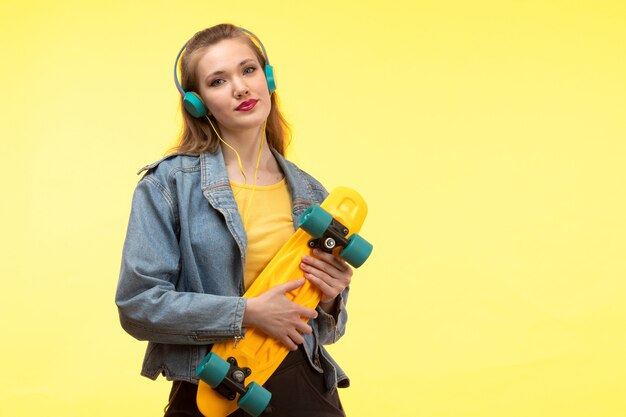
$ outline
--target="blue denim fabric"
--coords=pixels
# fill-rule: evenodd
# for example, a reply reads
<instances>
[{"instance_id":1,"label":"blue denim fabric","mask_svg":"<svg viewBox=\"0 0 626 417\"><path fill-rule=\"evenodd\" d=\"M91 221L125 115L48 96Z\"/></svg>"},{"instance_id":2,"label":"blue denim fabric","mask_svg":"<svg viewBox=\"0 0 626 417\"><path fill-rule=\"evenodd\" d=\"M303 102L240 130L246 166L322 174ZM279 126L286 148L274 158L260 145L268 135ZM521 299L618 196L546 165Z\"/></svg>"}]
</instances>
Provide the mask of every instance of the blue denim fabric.
<instances>
[{"instance_id":1,"label":"blue denim fabric","mask_svg":"<svg viewBox=\"0 0 626 417\"><path fill-rule=\"evenodd\" d=\"M214 343L246 336L242 322L247 300L243 296L243 276L247 239L240 215L230 187L222 154L220 149L216 154L172 154L141 169L138 173L147 171L136 186L124 245L116 299L122 327L136 339L149 341L141 374L154 380L162 373L168 380L181 380L197 383L196 368ZM344 333L347 319L346 304L349 288L340 295L339 308L335 315L329 315L318 307L318 318L309 322L313 330L313 335L305 335L305 350L312 366L325 374L328 389L349 386L349 379L321 345L335 343ZM328 193L323 186L309 175L273 151L285 176L292 199L292 211L295 231L302 214L309 205L321 202Z\"/></svg>"}]
</instances>

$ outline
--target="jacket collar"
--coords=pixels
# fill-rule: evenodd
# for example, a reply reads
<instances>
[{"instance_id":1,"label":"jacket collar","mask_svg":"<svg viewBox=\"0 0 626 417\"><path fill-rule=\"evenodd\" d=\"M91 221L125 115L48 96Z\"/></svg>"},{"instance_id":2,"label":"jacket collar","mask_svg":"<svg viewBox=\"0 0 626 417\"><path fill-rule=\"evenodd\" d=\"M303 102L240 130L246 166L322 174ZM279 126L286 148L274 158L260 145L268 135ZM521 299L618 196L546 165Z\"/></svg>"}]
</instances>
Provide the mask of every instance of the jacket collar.
<instances>
[{"instance_id":1,"label":"jacket collar","mask_svg":"<svg viewBox=\"0 0 626 417\"><path fill-rule=\"evenodd\" d=\"M229 181L221 148L219 145L216 153L204 152L200 154L201 178L201 187L203 192L208 189L220 188L229 184Z\"/></svg>"},{"instance_id":2,"label":"jacket collar","mask_svg":"<svg viewBox=\"0 0 626 417\"><path fill-rule=\"evenodd\" d=\"M205 152L200 155L201 175L201 187L203 192L207 197L213 206L221 205L231 209L236 209L236 203L234 199L226 169L221 147L215 153ZM294 222L294 228L298 227L299 219L308 206L315 202L315 197L309 183L300 169L299 169L292 163L288 161L277 151L272 148L270 148L279 165L285 176L290 194L292 198L292 211Z\"/></svg>"},{"instance_id":3,"label":"jacket collar","mask_svg":"<svg viewBox=\"0 0 626 417\"><path fill-rule=\"evenodd\" d=\"M309 183L306 179L302 171L292 163L288 161L277 151L271 148L271 150L275 157L286 178L287 182L293 201L294 206L304 204L307 208L314 200L314 196Z\"/></svg>"}]
</instances>

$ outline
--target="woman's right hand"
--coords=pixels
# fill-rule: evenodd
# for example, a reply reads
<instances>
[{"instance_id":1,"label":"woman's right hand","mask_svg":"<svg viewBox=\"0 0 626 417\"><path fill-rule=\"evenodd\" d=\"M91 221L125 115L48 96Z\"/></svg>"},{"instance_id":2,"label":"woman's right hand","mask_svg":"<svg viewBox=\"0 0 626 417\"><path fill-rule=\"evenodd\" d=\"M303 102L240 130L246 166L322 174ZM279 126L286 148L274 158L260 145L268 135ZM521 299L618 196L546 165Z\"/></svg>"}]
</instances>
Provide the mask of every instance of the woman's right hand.
<instances>
[{"instance_id":1,"label":"woman's right hand","mask_svg":"<svg viewBox=\"0 0 626 417\"><path fill-rule=\"evenodd\" d=\"M304 278L276 286L257 297L247 299L243 322L243 327L255 327L284 344L288 348L292 351L298 350L298 345L304 342L303 334L312 334L312 328L303 322L302 318L313 319L317 317L317 312L313 309L306 308L288 299L285 294L298 288L304 284Z\"/></svg>"}]
</instances>

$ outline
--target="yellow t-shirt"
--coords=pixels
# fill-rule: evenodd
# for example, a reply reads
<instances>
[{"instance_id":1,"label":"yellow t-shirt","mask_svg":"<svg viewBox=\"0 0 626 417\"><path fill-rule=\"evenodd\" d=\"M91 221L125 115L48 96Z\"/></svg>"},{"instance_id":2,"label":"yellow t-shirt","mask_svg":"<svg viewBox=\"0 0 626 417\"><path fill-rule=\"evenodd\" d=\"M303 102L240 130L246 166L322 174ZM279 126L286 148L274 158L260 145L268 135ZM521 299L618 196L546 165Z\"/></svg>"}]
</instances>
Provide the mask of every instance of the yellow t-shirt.
<instances>
[{"instance_id":1,"label":"yellow t-shirt","mask_svg":"<svg viewBox=\"0 0 626 417\"><path fill-rule=\"evenodd\" d=\"M255 186L253 192L253 186L230 182L247 235L248 242L244 275L244 287L246 291L273 257L294 232L291 197L288 191L285 179L277 183L267 186Z\"/></svg>"}]
</instances>

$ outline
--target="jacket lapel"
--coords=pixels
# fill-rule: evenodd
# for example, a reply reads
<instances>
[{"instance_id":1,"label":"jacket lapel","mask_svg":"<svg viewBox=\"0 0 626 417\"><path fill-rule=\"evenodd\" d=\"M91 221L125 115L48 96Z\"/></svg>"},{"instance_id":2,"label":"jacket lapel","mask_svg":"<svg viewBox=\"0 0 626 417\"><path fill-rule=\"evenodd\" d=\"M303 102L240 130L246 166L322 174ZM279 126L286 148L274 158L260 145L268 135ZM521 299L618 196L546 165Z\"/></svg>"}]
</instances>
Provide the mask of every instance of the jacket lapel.
<instances>
[{"instance_id":1,"label":"jacket lapel","mask_svg":"<svg viewBox=\"0 0 626 417\"><path fill-rule=\"evenodd\" d=\"M295 231L299 227L300 219L305 210L316 200L308 182L301 171L292 163L286 160L280 153L273 149L271 149L286 178L290 194L292 198L292 215Z\"/></svg>"},{"instance_id":2,"label":"jacket lapel","mask_svg":"<svg viewBox=\"0 0 626 417\"><path fill-rule=\"evenodd\" d=\"M247 236L245 232L243 224L230 184L222 154L221 148L218 147L218 151L214 153L205 152L200 155L201 173L201 186L203 194L213 208L221 213L225 218L228 229L236 241L240 249L243 263L245 266L245 256L247 245Z\"/></svg>"}]
</instances>

